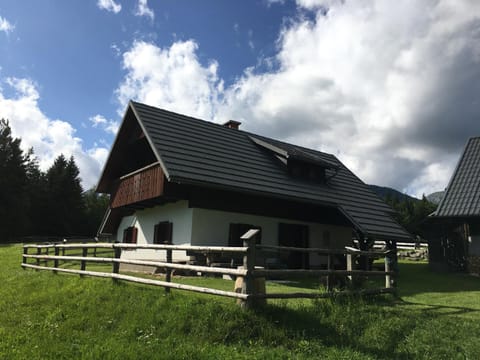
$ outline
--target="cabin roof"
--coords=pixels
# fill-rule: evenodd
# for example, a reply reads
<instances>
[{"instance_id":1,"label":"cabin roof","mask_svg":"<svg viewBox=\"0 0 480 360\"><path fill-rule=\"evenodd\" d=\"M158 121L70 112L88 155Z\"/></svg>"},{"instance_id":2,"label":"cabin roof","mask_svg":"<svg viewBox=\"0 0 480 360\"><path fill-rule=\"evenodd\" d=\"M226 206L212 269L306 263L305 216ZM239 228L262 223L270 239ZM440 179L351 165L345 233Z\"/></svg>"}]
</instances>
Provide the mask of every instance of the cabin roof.
<instances>
[{"instance_id":1,"label":"cabin roof","mask_svg":"<svg viewBox=\"0 0 480 360\"><path fill-rule=\"evenodd\" d=\"M291 144L161 109L132 101L129 105L143 130L169 182L229 190L238 192L334 207L339 209L363 235L384 239L408 240L412 237L390 216L392 209L380 199L356 176L333 155ZM278 159L282 156L318 165L325 169L328 181L322 184L295 178L290 175L284 163ZM109 166L110 156L99 184L105 183L104 177Z\"/></svg>"},{"instance_id":2,"label":"cabin roof","mask_svg":"<svg viewBox=\"0 0 480 360\"><path fill-rule=\"evenodd\" d=\"M444 196L433 216L436 217L465 217L480 216L480 137L471 137L468 141L461 156L447 188Z\"/></svg>"}]
</instances>

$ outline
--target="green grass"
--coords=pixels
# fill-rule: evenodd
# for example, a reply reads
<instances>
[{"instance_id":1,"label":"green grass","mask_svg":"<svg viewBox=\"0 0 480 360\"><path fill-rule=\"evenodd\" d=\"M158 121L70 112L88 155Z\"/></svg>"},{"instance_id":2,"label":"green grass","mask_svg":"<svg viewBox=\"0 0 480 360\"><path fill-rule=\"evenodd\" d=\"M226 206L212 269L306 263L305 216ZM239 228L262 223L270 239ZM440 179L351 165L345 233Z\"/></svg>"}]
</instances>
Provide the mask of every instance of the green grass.
<instances>
[{"instance_id":1,"label":"green grass","mask_svg":"<svg viewBox=\"0 0 480 360\"><path fill-rule=\"evenodd\" d=\"M463 275L430 273L425 263L401 263L399 280L400 300L387 296L366 299L340 298L336 300L300 301L277 301L261 311L244 311L234 305L234 300L173 290L168 297L161 288L142 286L130 283L115 283L111 280L21 269L21 246L0 246L0 359L219 359L223 358L294 359L326 358L331 359L480 359L480 278ZM186 277L185 282L231 290L234 283L212 278L191 279ZM299 284L284 285L269 283L269 289L283 291L296 288ZM311 282L300 284L315 287Z\"/></svg>"}]
</instances>

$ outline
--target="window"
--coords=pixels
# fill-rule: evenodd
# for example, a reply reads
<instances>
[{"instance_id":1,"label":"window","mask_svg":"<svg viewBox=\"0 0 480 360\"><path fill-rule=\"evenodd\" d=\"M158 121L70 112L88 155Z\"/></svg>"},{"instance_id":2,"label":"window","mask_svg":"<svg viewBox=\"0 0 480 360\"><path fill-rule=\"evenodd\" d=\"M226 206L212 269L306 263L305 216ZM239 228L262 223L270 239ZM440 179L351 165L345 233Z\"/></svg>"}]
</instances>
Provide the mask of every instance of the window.
<instances>
[{"instance_id":1,"label":"window","mask_svg":"<svg viewBox=\"0 0 480 360\"><path fill-rule=\"evenodd\" d=\"M279 237L278 242L280 246L290 247L305 248L309 248L309 228L307 225L299 224L295 224L279 223ZM287 253L281 254L281 259L289 269L309 269L309 253L307 252L291 251Z\"/></svg>"},{"instance_id":2,"label":"window","mask_svg":"<svg viewBox=\"0 0 480 360\"><path fill-rule=\"evenodd\" d=\"M123 243L131 243L136 244L137 242L137 228L135 227L129 227L125 229L123 233Z\"/></svg>"},{"instance_id":3,"label":"window","mask_svg":"<svg viewBox=\"0 0 480 360\"><path fill-rule=\"evenodd\" d=\"M326 183L326 171L324 167L314 164L308 162L304 162L296 160L289 160L287 164L290 173L292 177L309 181L319 183Z\"/></svg>"},{"instance_id":4,"label":"window","mask_svg":"<svg viewBox=\"0 0 480 360\"><path fill-rule=\"evenodd\" d=\"M257 233L256 238L256 244L261 244L261 227L253 225L248 224L236 223L230 223L229 235L228 246L235 247L239 247L243 246L243 241L241 238L248 230L253 229L260 229L259 233Z\"/></svg>"},{"instance_id":5,"label":"window","mask_svg":"<svg viewBox=\"0 0 480 360\"><path fill-rule=\"evenodd\" d=\"M329 230L324 230L323 233L323 246L327 248L330 248L332 246L331 241L331 234Z\"/></svg>"},{"instance_id":6,"label":"window","mask_svg":"<svg viewBox=\"0 0 480 360\"><path fill-rule=\"evenodd\" d=\"M154 239L153 243L156 244L172 244L172 237L173 223L166 221L165 222L161 222L154 226Z\"/></svg>"}]
</instances>

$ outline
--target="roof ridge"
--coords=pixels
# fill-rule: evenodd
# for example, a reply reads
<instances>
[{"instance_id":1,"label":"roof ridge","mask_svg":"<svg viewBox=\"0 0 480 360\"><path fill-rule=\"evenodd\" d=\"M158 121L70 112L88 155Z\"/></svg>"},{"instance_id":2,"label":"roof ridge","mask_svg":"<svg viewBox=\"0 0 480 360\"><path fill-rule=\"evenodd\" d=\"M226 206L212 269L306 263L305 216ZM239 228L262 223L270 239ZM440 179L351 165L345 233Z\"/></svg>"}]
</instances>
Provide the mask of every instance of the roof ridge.
<instances>
[{"instance_id":1,"label":"roof ridge","mask_svg":"<svg viewBox=\"0 0 480 360\"><path fill-rule=\"evenodd\" d=\"M248 136L252 136L261 137L270 140L276 141L289 146L293 146L306 151L310 151L333 157L337 160L336 156L330 153L310 148L300 145L293 143L288 142L271 137L255 133L241 129L232 129L223 125L224 124L217 123L211 120L207 120L196 117L189 115L183 114L162 108L131 100L132 105L138 105L148 107L153 109L157 111L162 111L176 117L180 116L207 124L215 126L219 128L226 129L233 131L244 133Z\"/></svg>"}]
</instances>

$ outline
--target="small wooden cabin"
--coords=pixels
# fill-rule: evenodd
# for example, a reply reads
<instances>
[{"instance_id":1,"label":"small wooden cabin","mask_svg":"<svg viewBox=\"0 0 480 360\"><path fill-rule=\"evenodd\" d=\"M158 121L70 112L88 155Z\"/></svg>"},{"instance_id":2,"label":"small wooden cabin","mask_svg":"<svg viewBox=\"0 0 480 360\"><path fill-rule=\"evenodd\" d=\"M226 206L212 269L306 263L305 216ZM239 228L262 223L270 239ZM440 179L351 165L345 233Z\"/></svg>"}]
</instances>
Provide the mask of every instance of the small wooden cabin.
<instances>
[{"instance_id":1,"label":"small wooden cabin","mask_svg":"<svg viewBox=\"0 0 480 360\"><path fill-rule=\"evenodd\" d=\"M426 234L429 244L429 262L431 267L437 270L466 271L479 274L480 270L480 137L474 137L469 139L461 156L447 188L445 194L436 211L430 216L426 225Z\"/></svg>"},{"instance_id":2,"label":"small wooden cabin","mask_svg":"<svg viewBox=\"0 0 480 360\"><path fill-rule=\"evenodd\" d=\"M99 235L107 235L119 242L236 246L241 245L240 237L248 228L262 229L258 241L267 245L342 249L352 245L352 238L398 241L409 241L410 235L391 218L391 209L333 155L290 144L240 130L238 122L232 121L221 125L134 102L130 102L98 184L97 192L110 194L110 207L99 230ZM284 256L266 255L261 265L295 268L318 268L327 260L317 254L292 253ZM134 250L125 252L123 256L140 259L155 259L158 255L152 250ZM201 255L175 251L174 261L200 261Z\"/></svg>"}]
</instances>

